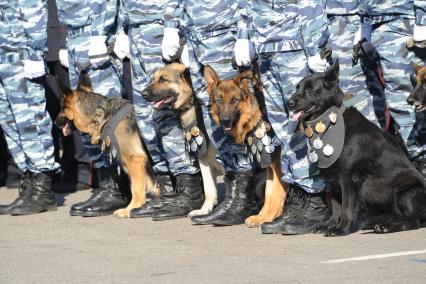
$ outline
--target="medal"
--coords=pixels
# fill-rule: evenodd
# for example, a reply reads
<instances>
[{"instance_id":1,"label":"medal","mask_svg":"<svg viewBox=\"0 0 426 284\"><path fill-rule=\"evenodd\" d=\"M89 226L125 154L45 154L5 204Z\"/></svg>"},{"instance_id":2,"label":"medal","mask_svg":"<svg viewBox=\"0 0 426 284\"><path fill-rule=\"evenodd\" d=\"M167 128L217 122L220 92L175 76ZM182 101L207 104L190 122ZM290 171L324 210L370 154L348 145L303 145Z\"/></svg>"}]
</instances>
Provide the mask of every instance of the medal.
<instances>
[{"instance_id":1,"label":"medal","mask_svg":"<svg viewBox=\"0 0 426 284\"><path fill-rule=\"evenodd\" d=\"M309 126L305 129L305 133L308 138L311 138L313 135L313 130L311 126Z\"/></svg>"},{"instance_id":2,"label":"medal","mask_svg":"<svg viewBox=\"0 0 426 284\"><path fill-rule=\"evenodd\" d=\"M253 155L254 154L257 152L257 146L253 144L251 147L251 151Z\"/></svg>"},{"instance_id":3,"label":"medal","mask_svg":"<svg viewBox=\"0 0 426 284\"><path fill-rule=\"evenodd\" d=\"M318 156L314 150L313 152L309 153L308 158L308 160L312 163L314 163L318 161Z\"/></svg>"},{"instance_id":4,"label":"medal","mask_svg":"<svg viewBox=\"0 0 426 284\"><path fill-rule=\"evenodd\" d=\"M313 142L313 147L318 150L322 148L323 147L323 143L321 139L318 136Z\"/></svg>"},{"instance_id":5,"label":"medal","mask_svg":"<svg viewBox=\"0 0 426 284\"><path fill-rule=\"evenodd\" d=\"M321 121L319 122L315 125L315 129L317 133L321 134L321 133L325 132L326 128L326 125Z\"/></svg>"},{"instance_id":6,"label":"medal","mask_svg":"<svg viewBox=\"0 0 426 284\"><path fill-rule=\"evenodd\" d=\"M193 135L194 137L198 136L200 132L198 127L197 126L193 126L191 130L192 137Z\"/></svg>"},{"instance_id":7,"label":"medal","mask_svg":"<svg viewBox=\"0 0 426 284\"><path fill-rule=\"evenodd\" d=\"M106 136L105 139L105 144L106 148L109 148L111 144L111 140L109 136Z\"/></svg>"},{"instance_id":8,"label":"medal","mask_svg":"<svg viewBox=\"0 0 426 284\"><path fill-rule=\"evenodd\" d=\"M266 146L266 145L270 145L272 141L270 137L267 135L266 135L262 138L261 142L262 140L262 144Z\"/></svg>"},{"instance_id":9,"label":"medal","mask_svg":"<svg viewBox=\"0 0 426 284\"><path fill-rule=\"evenodd\" d=\"M265 131L261 128L257 128L255 132L255 136L259 139L260 139L265 135Z\"/></svg>"},{"instance_id":10,"label":"medal","mask_svg":"<svg viewBox=\"0 0 426 284\"><path fill-rule=\"evenodd\" d=\"M337 120L337 114L335 112L331 112L329 115L329 118L332 123L335 124Z\"/></svg>"},{"instance_id":11,"label":"medal","mask_svg":"<svg viewBox=\"0 0 426 284\"><path fill-rule=\"evenodd\" d=\"M105 150L105 140L102 140L101 145L101 152L104 152Z\"/></svg>"},{"instance_id":12,"label":"medal","mask_svg":"<svg viewBox=\"0 0 426 284\"><path fill-rule=\"evenodd\" d=\"M248 136L247 139L248 146L249 144L251 146L253 143L253 137L252 136Z\"/></svg>"},{"instance_id":13,"label":"medal","mask_svg":"<svg viewBox=\"0 0 426 284\"><path fill-rule=\"evenodd\" d=\"M261 141L258 141L257 146L258 152L263 150L263 145Z\"/></svg>"},{"instance_id":14,"label":"medal","mask_svg":"<svg viewBox=\"0 0 426 284\"><path fill-rule=\"evenodd\" d=\"M276 136L275 135L272 139L272 145L276 146L280 146L281 144L281 143L278 137Z\"/></svg>"},{"instance_id":15,"label":"medal","mask_svg":"<svg viewBox=\"0 0 426 284\"><path fill-rule=\"evenodd\" d=\"M198 148L197 144L194 140L191 144L191 150L192 152L196 152Z\"/></svg>"},{"instance_id":16,"label":"medal","mask_svg":"<svg viewBox=\"0 0 426 284\"><path fill-rule=\"evenodd\" d=\"M191 152L191 148L189 143L186 143L186 148L188 152Z\"/></svg>"},{"instance_id":17,"label":"medal","mask_svg":"<svg viewBox=\"0 0 426 284\"><path fill-rule=\"evenodd\" d=\"M261 158L260 154L258 151L256 154L256 158L257 162L259 162L260 164Z\"/></svg>"},{"instance_id":18,"label":"medal","mask_svg":"<svg viewBox=\"0 0 426 284\"><path fill-rule=\"evenodd\" d=\"M272 128L270 123L266 122L265 121L265 126L266 132L269 132Z\"/></svg>"},{"instance_id":19,"label":"medal","mask_svg":"<svg viewBox=\"0 0 426 284\"><path fill-rule=\"evenodd\" d=\"M265 146L265 151L269 154L273 153L275 149L276 148L272 145L269 145Z\"/></svg>"},{"instance_id":20,"label":"medal","mask_svg":"<svg viewBox=\"0 0 426 284\"><path fill-rule=\"evenodd\" d=\"M185 133L185 137L186 141L190 142L188 141L190 141L192 137L191 132L190 133L189 131Z\"/></svg>"},{"instance_id":21,"label":"medal","mask_svg":"<svg viewBox=\"0 0 426 284\"><path fill-rule=\"evenodd\" d=\"M332 146L328 144L323 148L323 152L325 156L331 156L333 154L334 150Z\"/></svg>"},{"instance_id":22,"label":"medal","mask_svg":"<svg viewBox=\"0 0 426 284\"><path fill-rule=\"evenodd\" d=\"M203 144L203 140L204 140L202 136L200 135L201 136L197 136L195 139L196 143L200 146Z\"/></svg>"},{"instance_id":23,"label":"medal","mask_svg":"<svg viewBox=\"0 0 426 284\"><path fill-rule=\"evenodd\" d=\"M300 122L299 127L300 132L304 132L305 129L303 123L301 123Z\"/></svg>"}]
</instances>

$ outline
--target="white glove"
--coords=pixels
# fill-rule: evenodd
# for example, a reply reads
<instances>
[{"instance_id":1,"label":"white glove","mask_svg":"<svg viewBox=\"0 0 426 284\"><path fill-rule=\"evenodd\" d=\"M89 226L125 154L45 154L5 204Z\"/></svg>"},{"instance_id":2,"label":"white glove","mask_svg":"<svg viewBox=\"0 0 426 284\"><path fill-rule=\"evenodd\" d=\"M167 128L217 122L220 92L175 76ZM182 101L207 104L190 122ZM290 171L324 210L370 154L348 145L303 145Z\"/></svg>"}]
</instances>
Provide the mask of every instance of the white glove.
<instances>
[{"instance_id":1,"label":"white glove","mask_svg":"<svg viewBox=\"0 0 426 284\"><path fill-rule=\"evenodd\" d=\"M422 26L414 25L413 36L413 40L417 42L425 41L426 39L426 26Z\"/></svg>"},{"instance_id":2,"label":"white glove","mask_svg":"<svg viewBox=\"0 0 426 284\"><path fill-rule=\"evenodd\" d=\"M44 61L39 61L25 60L24 63L24 76L29 79L32 79L40 77L44 75L45 73L45 68Z\"/></svg>"},{"instance_id":3,"label":"white glove","mask_svg":"<svg viewBox=\"0 0 426 284\"><path fill-rule=\"evenodd\" d=\"M180 41L179 30L176 28L164 28L164 32L162 44L162 55L165 60L170 61L173 59L177 56L178 56L179 50L181 46Z\"/></svg>"},{"instance_id":4,"label":"white glove","mask_svg":"<svg viewBox=\"0 0 426 284\"><path fill-rule=\"evenodd\" d=\"M182 50L181 56L180 59L183 65L184 63L185 67L189 68L190 67L189 50L187 45L185 44Z\"/></svg>"},{"instance_id":5,"label":"white glove","mask_svg":"<svg viewBox=\"0 0 426 284\"><path fill-rule=\"evenodd\" d=\"M105 42L106 40L106 36L91 36L90 39L90 44L88 54L91 65L95 68L97 68L101 66L109 60L109 58L107 52L107 47Z\"/></svg>"},{"instance_id":6,"label":"white glove","mask_svg":"<svg viewBox=\"0 0 426 284\"><path fill-rule=\"evenodd\" d=\"M65 68L69 68L69 62L68 53L67 49L60 49L59 52L59 60L62 66L67 67Z\"/></svg>"},{"instance_id":7,"label":"white glove","mask_svg":"<svg viewBox=\"0 0 426 284\"><path fill-rule=\"evenodd\" d=\"M235 44L234 47L234 52L236 63L239 66L250 66L253 61L255 57L255 50L254 45L250 40L246 39L237 39Z\"/></svg>"},{"instance_id":8,"label":"white glove","mask_svg":"<svg viewBox=\"0 0 426 284\"><path fill-rule=\"evenodd\" d=\"M307 60L308 62L309 69L314 72L324 72L329 66L329 65L326 59L321 59L320 55L318 54L314 56L309 56Z\"/></svg>"},{"instance_id":9,"label":"white glove","mask_svg":"<svg viewBox=\"0 0 426 284\"><path fill-rule=\"evenodd\" d=\"M113 51L115 51L114 52L120 60L123 60L125 57L130 58L130 51L129 38L127 35L123 34L118 34L116 37L116 38Z\"/></svg>"},{"instance_id":10,"label":"white glove","mask_svg":"<svg viewBox=\"0 0 426 284\"><path fill-rule=\"evenodd\" d=\"M371 37L372 29L371 25L365 24L360 24L360 25L354 36L353 45L354 45L358 44L361 40L365 38L368 42L371 42Z\"/></svg>"}]
</instances>

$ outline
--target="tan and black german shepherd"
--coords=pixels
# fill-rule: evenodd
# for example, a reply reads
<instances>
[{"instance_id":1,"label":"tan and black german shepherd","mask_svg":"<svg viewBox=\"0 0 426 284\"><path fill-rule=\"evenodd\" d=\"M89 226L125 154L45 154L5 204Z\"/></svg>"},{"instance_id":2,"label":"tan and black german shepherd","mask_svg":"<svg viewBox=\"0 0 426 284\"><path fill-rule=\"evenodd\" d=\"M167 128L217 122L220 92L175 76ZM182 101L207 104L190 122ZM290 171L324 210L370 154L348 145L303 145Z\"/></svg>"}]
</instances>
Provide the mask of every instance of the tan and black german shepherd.
<instances>
[{"instance_id":1,"label":"tan and black german shepherd","mask_svg":"<svg viewBox=\"0 0 426 284\"><path fill-rule=\"evenodd\" d=\"M109 137L100 141L102 130L121 109L121 113L124 106L127 110L113 132L118 145L121 163L121 167L129 176L131 187L131 201L126 208L115 210L114 215L121 218L130 217L130 211L134 208L142 207L145 203L145 198L147 189L154 189L154 185L149 166L149 158L146 152L145 147L139 135L138 129L133 111L133 107L129 106L129 102L119 97L106 97L93 92L91 85L90 80L86 74L81 73L78 88L73 91L61 85L61 92L63 96L61 110L56 120L58 127L64 127L68 122L72 122L75 127L80 131L90 135L92 144L101 144L102 149L113 147L109 144L114 140Z\"/></svg>"},{"instance_id":2,"label":"tan and black german shepherd","mask_svg":"<svg viewBox=\"0 0 426 284\"><path fill-rule=\"evenodd\" d=\"M419 65L412 62L411 64L415 73L415 75L412 79L413 90L410 95L407 99L407 103L415 106L415 111L421 112L426 110L426 66Z\"/></svg>"},{"instance_id":3,"label":"tan and black german shepherd","mask_svg":"<svg viewBox=\"0 0 426 284\"><path fill-rule=\"evenodd\" d=\"M262 118L261 110L255 96L250 90L249 83L253 81L257 88L261 90L261 83L258 77L254 75L251 70L246 71L228 80L221 80L214 70L210 66L206 65L204 69L204 77L207 83L207 90L211 98L211 114L214 121L224 129L225 133L233 137L235 143L243 143L248 133L256 127ZM265 222L271 222L282 214L288 186L281 181L280 153L278 153L267 168L267 177L265 189L265 199L264 204L259 214L248 217L245 221L246 225L250 227L255 227L260 225Z\"/></svg>"}]
</instances>

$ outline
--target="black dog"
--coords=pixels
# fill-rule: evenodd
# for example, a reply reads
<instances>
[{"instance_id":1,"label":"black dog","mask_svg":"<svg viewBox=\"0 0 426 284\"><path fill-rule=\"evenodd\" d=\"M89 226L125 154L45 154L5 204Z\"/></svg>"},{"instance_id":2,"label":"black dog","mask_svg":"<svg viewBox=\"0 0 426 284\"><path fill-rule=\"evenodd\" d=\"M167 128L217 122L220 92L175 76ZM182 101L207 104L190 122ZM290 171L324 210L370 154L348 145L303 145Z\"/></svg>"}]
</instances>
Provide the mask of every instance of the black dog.
<instances>
[{"instance_id":1,"label":"black dog","mask_svg":"<svg viewBox=\"0 0 426 284\"><path fill-rule=\"evenodd\" d=\"M337 61L328 71L307 76L297 86L297 90L288 103L288 108L294 112L293 118L301 121L301 127L309 139L310 152L308 156L310 161L318 163L321 174L325 177L333 195L333 210L333 214L329 220L317 226L318 232L323 232L327 236L335 236L346 235L360 229L367 229L374 228L375 233L385 233L419 228L425 225L426 217L426 184L423 178L412 165L397 142L390 136L384 133L374 124L369 121L353 107L345 109L342 101L343 93L338 84L339 62ZM341 196L341 200L337 200L337 196ZM337 202L341 207L334 206Z\"/></svg>"}]
</instances>

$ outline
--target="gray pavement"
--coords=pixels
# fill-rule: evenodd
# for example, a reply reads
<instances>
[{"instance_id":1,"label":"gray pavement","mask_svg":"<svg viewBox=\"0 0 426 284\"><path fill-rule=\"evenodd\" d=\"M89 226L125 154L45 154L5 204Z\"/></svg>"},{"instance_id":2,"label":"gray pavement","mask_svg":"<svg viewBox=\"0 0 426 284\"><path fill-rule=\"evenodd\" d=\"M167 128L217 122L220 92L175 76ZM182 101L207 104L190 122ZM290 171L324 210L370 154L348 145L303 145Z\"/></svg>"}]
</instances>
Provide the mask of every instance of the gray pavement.
<instances>
[{"instance_id":1,"label":"gray pavement","mask_svg":"<svg viewBox=\"0 0 426 284\"><path fill-rule=\"evenodd\" d=\"M195 226L188 219L154 222L149 219L118 219L111 216L94 218L69 217L68 213L70 204L85 200L89 195L88 190L66 196L58 194L58 201L63 204L58 211L23 217L0 216L0 283L221 283L426 283L426 229L383 235L377 235L364 232L337 238L326 238L320 235L289 236L273 235L262 235L259 229L248 229L244 225L229 227ZM0 187L0 204L11 202L17 195L17 191ZM361 259L349 260L355 257L365 257Z\"/></svg>"}]
</instances>

